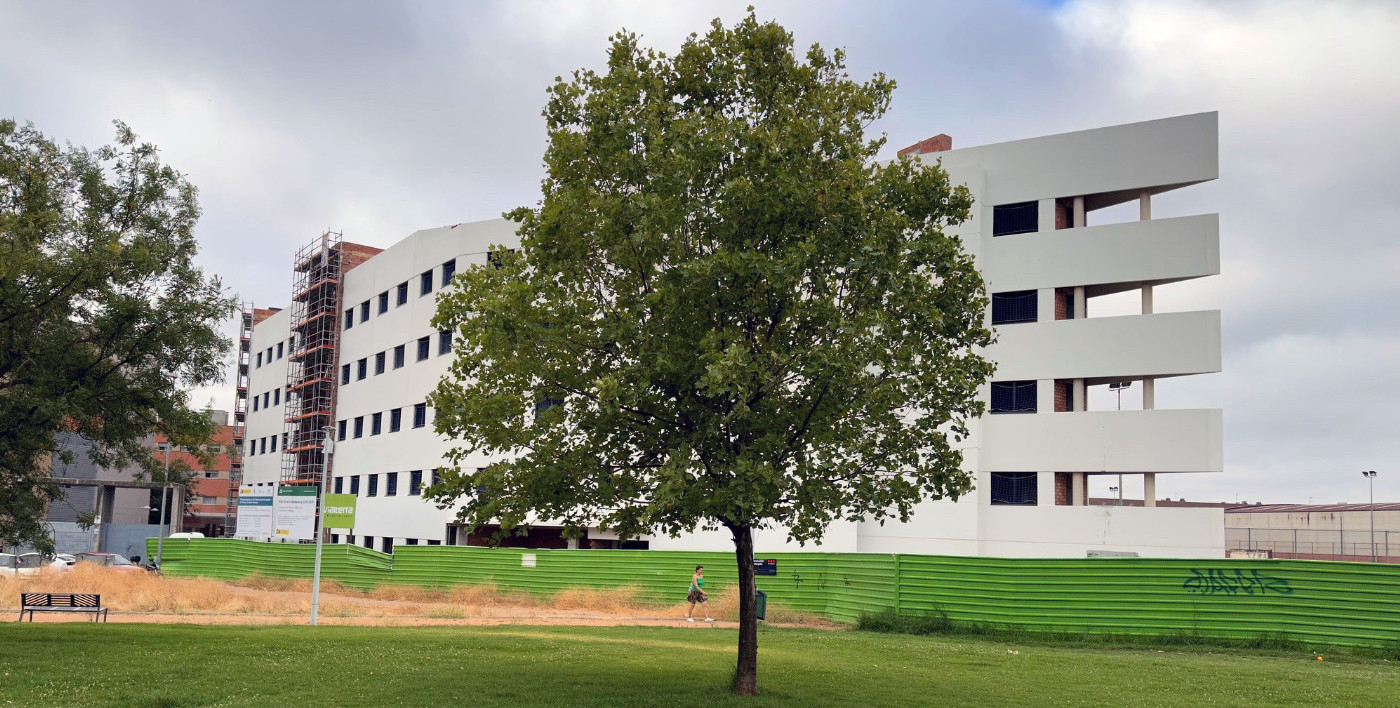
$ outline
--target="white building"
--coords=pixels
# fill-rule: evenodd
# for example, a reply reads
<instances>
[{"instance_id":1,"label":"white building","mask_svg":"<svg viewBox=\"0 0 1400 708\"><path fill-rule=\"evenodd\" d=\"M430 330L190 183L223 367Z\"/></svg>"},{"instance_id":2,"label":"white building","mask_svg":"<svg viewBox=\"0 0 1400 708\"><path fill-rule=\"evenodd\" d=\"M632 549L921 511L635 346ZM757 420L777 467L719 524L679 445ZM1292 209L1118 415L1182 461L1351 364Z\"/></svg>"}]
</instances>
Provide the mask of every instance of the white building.
<instances>
[{"instance_id":1,"label":"white building","mask_svg":"<svg viewBox=\"0 0 1400 708\"><path fill-rule=\"evenodd\" d=\"M956 150L941 135L901 151L940 164L977 199L970 220L956 229L983 272L993 304L988 316L1000 340L988 352L998 369L987 391L990 412L972 425L962 450L978 490L956 502L927 502L909 523L836 523L814 550L1006 556L1082 556L1091 552L1128 552L1146 556L1221 557L1225 549L1221 509L1156 508L1155 475L1223 471L1221 411L1155 409L1155 388L1181 376L1221 370L1220 312L1154 312L1153 287L1219 273L1219 228L1217 214L1151 219L1151 196L1217 178L1217 117L1207 113ZM284 392L308 376L295 367L287 378L293 331L327 319L313 308L286 309L264 317L253 329L251 350L257 356L246 383L252 401L246 427L245 484L268 485L299 478L297 456L317 453L306 425L284 419L331 420L339 432L332 475L334 489L359 494L358 525L349 541L386 550L397 544L476 542L452 524L452 515L418 496L453 443L435 435L424 401L448 368L450 345L431 325L437 295L455 270L485 261L489 245L517 245L512 223L495 220L417 232L381 252L347 243L323 242L325 250L353 254L340 277L338 359L329 412L285 411ZM1146 493L1144 506L1088 506L1089 475L1141 475ZM1089 388L1130 381L1142 391L1142 410L1088 410ZM643 539L652 548L732 550L728 536L719 532ZM1141 314L1094 318L1095 298L1130 291L1141 292ZM1135 221L1095 224L1096 211L1130 202L1139 205ZM792 550L780 528L758 533L757 552ZM564 545L557 532L541 527L528 541L532 546ZM583 546L616 546L616 536L591 528Z\"/></svg>"}]
</instances>

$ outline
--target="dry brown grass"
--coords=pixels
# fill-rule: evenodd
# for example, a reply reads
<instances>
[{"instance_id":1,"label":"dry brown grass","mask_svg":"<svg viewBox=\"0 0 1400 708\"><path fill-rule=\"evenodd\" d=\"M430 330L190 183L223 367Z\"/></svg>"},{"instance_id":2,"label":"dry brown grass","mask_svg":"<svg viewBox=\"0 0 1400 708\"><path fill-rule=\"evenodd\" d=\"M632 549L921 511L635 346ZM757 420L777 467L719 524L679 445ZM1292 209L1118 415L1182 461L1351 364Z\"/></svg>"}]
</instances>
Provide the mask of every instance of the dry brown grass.
<instances>
[{"instance_id":1,"label":"dry brown grass","mask_svg":"<svg viewBox=\"0 0 1400 708\"><path fill-rule=\"evenodd\" d=\"M0 576L0 609L18 609L20 592L84 592L101 594L102 604L115 612L181 615L298 615L310 612L310 580L269 577L256 572L234 583L198 578L169 578L146 572L122 571L82 564L64 571L45 570L33 576ZM631 585L607 590L572 588L545 598L517 590L505 591L492 584L435 588L406 585L382 585L370 591L355 590L331 579L321 583L321 612L332 617L418 617L444 619L460 619L500 615L590 613L621 618L660 617L683 617L687 604L664 606L644 600L639 589ZM737 620L738 610L737 592L731 589L711 599L710 614L720 620ZM830 625L826 620L769 604L768 621L797 624Z\"/></svg>"}]
</instances>

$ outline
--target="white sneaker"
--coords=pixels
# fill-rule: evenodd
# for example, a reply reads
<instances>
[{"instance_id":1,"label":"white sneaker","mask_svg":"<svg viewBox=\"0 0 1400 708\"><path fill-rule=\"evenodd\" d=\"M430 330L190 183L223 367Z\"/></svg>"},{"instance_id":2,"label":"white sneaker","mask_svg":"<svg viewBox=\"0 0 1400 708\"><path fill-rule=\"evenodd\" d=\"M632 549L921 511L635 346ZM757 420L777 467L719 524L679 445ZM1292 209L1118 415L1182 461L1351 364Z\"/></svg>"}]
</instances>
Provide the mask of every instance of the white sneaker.
<instances>
[{"instance_id":1,"label":"white sneaker","mask_svg":"<svg viewBox=\"0 0 1400 708\"><path fill-rule=\"evenodd\" d=\"M713 619L708 617L704 619L707 622L713 622Z\"/></svg>"},{"instance_id":2,"label":"white sneaker","mask_svg":"<svg viewBox=\"0 0 1400 708\"><path fill-rule=\"evenodd\" d=\"M695 621L694 618L690 617L688 617L686 618L688 622L692 622L693 623Z\"/></svg>"}]
</instances>

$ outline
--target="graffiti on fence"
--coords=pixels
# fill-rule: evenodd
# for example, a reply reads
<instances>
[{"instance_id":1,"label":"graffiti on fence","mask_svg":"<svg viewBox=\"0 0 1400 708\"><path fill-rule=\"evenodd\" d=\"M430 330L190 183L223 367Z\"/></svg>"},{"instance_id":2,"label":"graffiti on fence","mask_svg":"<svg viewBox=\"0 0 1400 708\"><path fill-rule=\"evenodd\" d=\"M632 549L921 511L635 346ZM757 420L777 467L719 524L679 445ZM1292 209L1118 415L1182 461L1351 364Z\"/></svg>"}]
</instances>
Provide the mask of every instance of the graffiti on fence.
<instances>
[{"instance_id":1,"label":"graffiti on fence","mask_svg":"<svg viewBox=\"0 0 1400 708\"><path fill-rule=\"evenodd\" d=\"M1182 583L1182 588L1188 592L1204 595L1226 594L1231 595L1241 594L1250 596L1266 594L1270 592L1287 595L1293 592L1287 580L1266 575L1257 570L1246 571L1241 569L1232 571L1217 569L1198 570L1192 569L1192 576Z\"/></svg>"}]
</instances>

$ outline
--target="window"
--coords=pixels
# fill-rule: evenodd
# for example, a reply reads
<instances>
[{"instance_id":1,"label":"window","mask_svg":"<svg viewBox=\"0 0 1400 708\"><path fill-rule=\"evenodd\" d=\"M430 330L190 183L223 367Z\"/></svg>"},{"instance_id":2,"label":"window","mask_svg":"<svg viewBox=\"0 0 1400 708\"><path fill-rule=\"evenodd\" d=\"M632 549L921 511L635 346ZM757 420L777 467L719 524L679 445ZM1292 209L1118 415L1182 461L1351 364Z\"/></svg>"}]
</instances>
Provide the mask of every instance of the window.
<instances>
[{"instance_id":1,"label":"window","mask_svg":"<svg viewBox=\"0 0 1400 708\"><path fill-rule=\"evenodd\" d=\"M405 540L406 545L418 545L418 539L413 538L409 538Z\"/></svg>"},{"instance_id":2,"label":"window","mask_svg":"<svg viewBox=\"0 0 1400 708\"><path fill-rule=\"evenodd\" d=\"M397 285L397 296L396 307L405 305L407 303L409 286L408 281Z\"/></svg>"},{"instance_id":3,"label":"window","mask_svg":"<svg viewBox=\"0 0 1400 708\"><path fill-rule=\"evenodd\" d=\"M347 420L340 420L338 423L338 440L343 442L346 438L347 430Z\"/></svg>"},{"instance_id":4,"label":"window","mask_svg":"<svg viewBox=\"0 0 1400 708\"><path fill-rule=\"evenodd\" d=\"M426 295L432 292L433 284L433 274L431 270L420 274L420 296Z\"/></svg>"},{"instance_id":5,"label":"window","mask_svg":"<svg viewBox=\"0 0 1400 708\"><path fill-rule=\"evenodd\" d=\"M377 412L371 415L371 430L370 432L371 436L378 435L382 432L382 413Z\"/></svg>"},{"instance_id":6,"label":"window","mask_svg":"<svg viewBox=\"0 0 1400 708\"><path fill-rule=\"evenodd\" d=\"M403 367L405 363L405 355L406 345L397 345L394 350L394 361L393 365L395 369Z\"/></svg>"},{"instance_id":7,"label":"window","mask_svg":"<svg viewBox=\"0 0 1400 708\"><path fill-rule=\"evenodd\" d=\"M389 472L391 473L386 473L385 496L396 496L398 483L398 472Z\"/></svg>"},{"instance_id":8,"label":"window","mask_svg":"<svg viewBox=\"0 0 1400 708\"><path fill-rule=\"evenodd\" d=\"M430 337L425 336L417 340L417 361L422 361L429 358L430 346Z\"/></svg>"},{"instance_id":9,"label":"window","mask_svg":"<svg viewBox=\"0 0 1400 708\"><path fill-rule=\"evenodd\" d=\"M455 272L455 268L456 264L455 259L443 263L442 270L441 287L445 288L448 286Z\"/></svg>"},{"instance_id":10,"label":"window","mask_svg":"<svg viewBox=\"0 0 1400 708\"><path fill-rule=\"evenodd\" d=\"M426 541L428 546L434 546L441 545L441 540L431 539Z\"/></svg>"},{"instance_id":11,"label":"window","mask_svg":"<svg viewBox=\"0 0 1400 708\"><path fill-rule=\"evenodd\" d=\"M342 371L341 384L344 385L349 383L351 378L351 365L348 363L342 366Z\"/></svg>"},{"instance_id":12,"label":"window","mask_svg":"<svg viewBox=\"0 0 1400 708\"><path fill-rule=\"evenodd\" d=\"M402 417L402 409L397 408L390 411L390 415L389 432L397 432L401 429Z\"/></svg>"},{"instance_id":13,"label":"window","mask_svg":"<svg viewBox=\"0 0 1400 708\"><path fill-rule=\"evenodd\" d=\"M998 505L1037 505L1037 474L1032 472L992 472L991 477L991 504Z\"/></svg>"},{"instance_id":14,"label":"window","mask_svg":"<svg viewBox=\"0 0 1400 708\"><path fill-rule=\"evenodd\" d=\"M368 482L367 496L372 497L377 496L378 488L378 474L372 474L367 476Z\"/></svg>"},{"instance_id":15,"label":"window","mask_svg":"<svg viewBox=\"0 0 1400 708\"><path fill-rule=\"evenodd\" d=\"M994 293L991 298L992 310L992 325L999 325L1037 321L1038 311L1038 292L1034 290L999 293Z\"/></svg>"},{"instance_id":16,"label":"window","mask_svg":"<svg viewBox=\"0 0 1400 708\"><path fill-rule=\"evenodd\" d=\"M340 534L330 534L330 542L333 544L340 542Z\"/></svg>"},{"instance_id":17,"label":"window","mask_svg":"<svg viewBox=\"0 0 1400 708\"><path fill-rule=\"evenodd\" d=\"M270 363L273 359L272 354L274 349L270 346L266 349L265 356L265 360Z\"/></svg>"},{"instance_id":18,"label":"window","mask_svg":"<svg viewBox=\"0 0 1400 708\"><path fill-rule=\"evenodd\" d=\"M359 416L354 419L353 424L354 432L353 437L358 439L363 437L364 427L364 416Z\"/></svg>"},{"instance_id":19,"label":"window","mask_svg":"<svg viewBox=\"0 0 1400 708\"><path fill-rule=\"evenodd\" d=\"M354 326L354 309L353 307L344 311L344 330L348 330Z\"/></svg>"},{"instance_id":20,"label":"window","mask_svg":"<svg viewBox=\"0 0 1400 708\"><path fill-rule=\"evenodd\" d=\"M357 361L357 380L362 380L366 378L367 374L367 358L363 358Z\"/></svg>"},{"instance_id":21,"label":"window","mask_svg":"<svg viewBox=\"0 0 1400 708\"><path fill-rule=\"evenodd\" d=\"M216 498L211 496L201 496L201 503L207 505L216 503Z\"/></svg>"},{"instance_id":22,"label":"window","mask_svg":"<svg viewBox=\"0 0 1400 708\"><path fill-rule=\"evenodd\" d=\"M288 442L289 436L285 431L282 435L282 446L285 450L288 446Z\"/></svg>"},{"instance_id":23,"label":"window","mask_svg":"<svg viewBox=\"0 0 1400 708\"><path fill-rule=\"evenodd\" d=\"M441 468L434 468L431 473L431 477L430 484L435 485L439 483L441 479Z\"/></svg>"},{"instance_id":24,"label":"window","mask_svg":"<svg viewBox=\"0 0 1400 708\"><path fill-rule=\"evenodd\" d=\"M426 403L420 403L414 405L414 417L413 428L423 428L426 424Z\"/></svg>"},{"instance_id":25,"label":"window","mask_svg":"<svg viewBox=\"0 0 1400 708\"><path fill-rule=\"evenodd\" d=\"M278 448L278 437L274 434L271 438L270 452L276 452Z\"/></svg>"},{"instance_id":26,"label":"window","mask_svg":"<svg viewBox=\"0 0 1400 708\"><path fill-rule=\"evenodd\" d=\"M379 375L384 373L386 368L386 352L380 352L376 354L375 361L375 374Z\"/></svg>"},{"instance_id":27,"label":"window","mask_svg":"<svg viewBox=\"0 0 1400 708\"><path fill-rule=\"evenodd\" d=\"M279 342L276 346L276 358L279 359L283 358L284 354L284 342Z\"/></svg>"},{"instance_id":28,"label":"window","mask_svg":"<svg viewBox=\"0 0 1400 708\"><path fill-rule=\"evenodd\" d=\"M368 320L370 316L370 301L366 300L360 304L360 321L362 323Z\"/></svg>"},{"instance_id":29,"label":"window","mask_svg":"<svg viewBox=\"0 0 1400 708\"><path fill-rule=\"evenodd\" d=\"M271 392L265 392L263 395L263 408L265 409L269 407L270 401Z\"/></svg>"},{"instance_id":30,"label":"window","mask_svg":"<svg viewBox=\"0 0 1400 708\"><path fill-rule=\"evenodd\" d=\"M387 554L392 553L393 547L393 539L390 537L386 537L382 539L381 546L382 552Z\"/></svg>"},{"instance_id":31,"label":"window","mask_svg":"<svg viewBox=\"0 0 1400 708\"><path fill-rule=\"evenodd\" d=\"M490 251L487 255L487 261L490 266L497 269L502 268L504 254L509 253L514 253L516 249L506 249L503 251Z\"/></svg>"},{"instance_id":32,"label":"window","mask_svg":"<svg viewBox=\"0 0 1400 708\"><path fill-rule=\"evenodd\" d=\"M343 487L344 477L336 477L334 480L334 493L339 494L343 493Z\"/></svg>"},{"instance_id":33,"label":"window","mask_svg":"<svg viewBox=\"0 0 1400 708\"><path fill-rule=\"evenodd\" d=\"M1038 202L1034 201L1020 203L995 206L993 210L993 237L1038 231Z\"/></svg>"},{"instance_id":34,"label":"window","mask_svg":"<svg viewBox=\"0 0 1400 708\"><path fill-rule=\"evenodd\" d=\"M205 479L218 479L218 471L206 470L203 475Z\"/></svg>"},{"instance_id":35,"label":"window","mask_svg":"<svg viewBox=\"0 0 1400 708\"><path fill-rule=\"evenodd\" d=\"M447 354L451 351L452 339L452 330L443 330L439 332L438 345L438 354L441 355Z\"/></svg>"},{"instance_id":36,"label":"window","mask_svg":"<svg viewBox=\"0 0 1400 708\"><path fill-rule=\"evenodd\" d=\"M409 489L408 494L414 496L421 494L422 482L422 471L420 470L410 471Z\"/></svg>"},{"instance_id":37,"label":"window","mask_svg":"<svg viewBox=\"0 0 1400 708\"><path fill-rule=\"evenodd\" d=\"M378 314L382 314L386 313L389 307L389 295L388 291L378 294Z\"/></svg>"},{"instance_id":38,"label":"window","mask_svg":"<svg viewBox=\"0 0 1400 708\"><path fill-rule=\"evenodd\" d=\"M264 437L260 439L260 454L266 454L268 451L268 438Z\"/></svg>"},{"instance_id":39,"label":"window","mask_svg":"<svg viewBox=\"0 0 1400 708\"><path fill-rule=\"evenodd\" d=\"M258 352L256 356L256 368L260 368L262 364L262 352Z\"/></svg>"},{"instance_id":40,"label":"window","mask_svg":"<svg viewBox=\"0 0 1400 708\"><path fill-rule=\"evenodd\" d=\"M991 413L1034 413L1037 409L1037 382L1033 380L1027 381L995 382L991 383Z\"/></svg>"},{"instance_id":41,"label":"window","mask_svg":"<svg viewBox=\"0 0 1400 708\"><path fill-rule=\"evenodd\" d=\"M360 490L360 475L355 475L350 477L350 494L354 495L358 495Z\"/></svg>"},{"instance_id":42,"label":"window","mask_svg":"<svg viewBox=\"0 0 1400 708\"><path fill-rule=\"evenodd\" d=\"M364 536L364 546L372 550L374 546L374 536Z\"/></svg>"},{"instance_id":43,"label":"window","mask_svg":"<svg viewBox=\"0 0 1400 708\"><path fill-rule=\"evenodd\" d=\"M281 402L281 389L273 389L273 404L278 406Z\"/></svg>"},{"instance_id":44,"label":"window","mask_svg":"<svg viewBox=\"0 0 1400 708\"><path fill-rule=\"evenodd\" d=\"M253 412L257 412L259 409L261 396L254 396L252 400L253 405L252 408Z\"/></svg>"}]
</instances>

